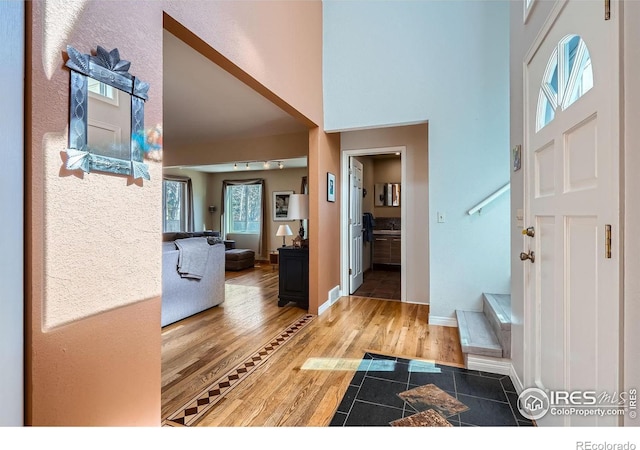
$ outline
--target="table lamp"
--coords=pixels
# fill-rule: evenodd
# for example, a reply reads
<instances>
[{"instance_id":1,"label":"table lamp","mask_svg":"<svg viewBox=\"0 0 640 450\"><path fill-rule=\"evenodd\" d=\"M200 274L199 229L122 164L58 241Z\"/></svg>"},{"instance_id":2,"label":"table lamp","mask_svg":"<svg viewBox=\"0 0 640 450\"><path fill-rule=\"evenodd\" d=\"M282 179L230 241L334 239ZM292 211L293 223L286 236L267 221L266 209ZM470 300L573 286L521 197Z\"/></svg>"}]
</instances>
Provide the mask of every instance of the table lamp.
<instances>
[{"instance_id":1,"label":"table lamp","mask_svg":"<svg viewBox=\"0 0 640 450\"><path fill-rule=\"evenodd\" d=\"M286 225L280 225L276 233L276 236L282 236L283 240L283 243L282 247L283 247L287 246L285 242L286 236L290 236L294 234L289 226L289 225L284 224Z\"/></svg>"},{"instance_id":2,"label":"table lamp","mask_svg":"<svg viewBox=\"0 0 640 450\"><path fill-rule=\"evenodd\" d=\"M304 220L309 218L309 203L308 198L310 197L306 194L291 194L289 198L288 212L288 216L287 216L289 220L300 220L300 227L299 232L300 240L304 242L304 236L305 232L304 228L303 221Z\"/></svg>"}]
</instances>

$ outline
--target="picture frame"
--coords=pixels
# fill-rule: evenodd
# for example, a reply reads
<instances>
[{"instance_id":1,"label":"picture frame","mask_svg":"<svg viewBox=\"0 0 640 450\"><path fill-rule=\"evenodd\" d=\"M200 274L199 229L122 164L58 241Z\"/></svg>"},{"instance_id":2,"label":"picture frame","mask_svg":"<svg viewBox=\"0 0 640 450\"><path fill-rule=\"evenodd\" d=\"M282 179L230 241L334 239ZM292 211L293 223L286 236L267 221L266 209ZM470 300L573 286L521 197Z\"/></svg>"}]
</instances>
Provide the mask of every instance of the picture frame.
<instances>
[{"instance_id":1,"label":"picture frame","mask_svg":"<svg viewBox=\"0 0 640 450\"><path fill-rule=\"evenodd\" d=\"M289 198L291 194L295 194L293 190L289 191L274 191L272 194L272 203L273 221L291 221L288 218L288 214Z\"/></svg>"},{"instance_id":2,"label":"picture frame","mask_svg":"<svg viewBox=\"0 0 640 450\"><path fill-rule=\"evenodd\" d=\"M327 174L327 201L330 202L335 202L336 196L336 186L335 175L329 172Z\"/></svg>"},{"instance_id":3,"label":"picture frame","mask_svg":"<svg viewBox=\"0 0 640 450\"><path fill-rule=\"evenodd\" d=\"M515 172L521 169L521 145L515 145L512 150L513 170Z\"/></svg>"}]
</instances>

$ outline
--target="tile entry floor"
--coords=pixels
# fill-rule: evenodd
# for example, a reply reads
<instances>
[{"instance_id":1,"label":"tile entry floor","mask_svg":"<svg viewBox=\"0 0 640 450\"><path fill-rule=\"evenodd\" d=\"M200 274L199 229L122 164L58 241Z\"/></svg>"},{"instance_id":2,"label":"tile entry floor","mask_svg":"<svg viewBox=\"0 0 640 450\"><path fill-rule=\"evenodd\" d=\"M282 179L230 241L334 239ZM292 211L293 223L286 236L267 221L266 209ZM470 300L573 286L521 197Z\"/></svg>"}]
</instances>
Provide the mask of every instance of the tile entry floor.
<instances>
[{"instance_id":1,"label":"tile entry floor","mask_svg":"<svg viewBox=\"0 0 640 450\"><path fill-rule=\"evenodd\" d=\"M363 283L352 295L356 296L394 300L401 300L401 274L400 270L369 269L363 275Z\"/></svg>"},{"instance_id":2,"label":"tile entry floor","mask_svg":"<svg viewBox=\"0 0 640 450\"><path fill-rule=\"evenodd\" d=\"M533 422L523 417L516 408L518 395L509 377L502 375L470 370L423 361L366 353L343 398L329 426L390 426L390 422L409 417L421 412L397 394L432 383L469 408L459 413L453 414L446 418L449 423L454 426L536 426Z\"/></svg>"}]
</instances>

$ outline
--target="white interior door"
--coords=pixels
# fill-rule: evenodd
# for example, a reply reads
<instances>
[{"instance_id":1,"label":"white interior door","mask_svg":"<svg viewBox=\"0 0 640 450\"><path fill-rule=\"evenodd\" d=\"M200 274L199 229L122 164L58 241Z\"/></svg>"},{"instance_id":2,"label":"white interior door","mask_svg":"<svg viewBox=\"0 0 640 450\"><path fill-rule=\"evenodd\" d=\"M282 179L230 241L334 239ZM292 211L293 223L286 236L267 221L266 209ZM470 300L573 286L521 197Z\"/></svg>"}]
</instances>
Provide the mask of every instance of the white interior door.
<instances>
[{"instance_id":1,"label":"white interior door","mask_svg":"<svg viewBox=\"0 0 640 450\"><path fill-rule=\"evenodd\" d=\"M604 2L570 0L559 5L550 18L552 25L525 62L525 134L526 187L525 224L534 227L534 236L523 236L523 252L534 252L535 261L525 260L525 386L553 390L587 390L617 392L620 371L619 282L620 267L619 236L619 153L618 80L619 66L618 19L614 1L611 20L604 20ZM542 425L616 425L619 420L616 416L582 417L577 415L557 416L548 413L537 422ZM609 224L613 231L611 254L607 254L606 231Z\"/></svg>"},{"instance_id":2,"label":"white interior door","mask_svg":"<svg viewBox=\"0 0 640 450\"><path fill-rule=\"evenodd\" d=\"M363 226L362 222L363 218L362 206L363 174L363 164L353 157L349 158L349 184L350 188L349 199L349 234L350 250L349 293L352 294L363 284Z\"/></svg>"}]
</instances>

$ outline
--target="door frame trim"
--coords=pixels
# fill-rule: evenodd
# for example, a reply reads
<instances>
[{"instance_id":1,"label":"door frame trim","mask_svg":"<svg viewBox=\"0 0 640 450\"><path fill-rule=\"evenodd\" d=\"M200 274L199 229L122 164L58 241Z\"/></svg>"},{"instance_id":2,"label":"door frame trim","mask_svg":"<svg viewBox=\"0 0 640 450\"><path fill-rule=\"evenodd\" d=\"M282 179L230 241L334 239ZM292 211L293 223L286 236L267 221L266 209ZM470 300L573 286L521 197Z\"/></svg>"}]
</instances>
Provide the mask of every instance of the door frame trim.
<instances>
[{"instance_id":1,"label":"door frame trim","mask_svg":"<svg viewBox=\"0 0 640 450\"><path fill-rule=\"evenodd\" d=\"M342 182L340 191L341 199L340 226L341 252L341 295L348 295L349 287L349 226L348 222L349 212L349 200L350 190L348 183ZM407 179L407 169L406 165L407 155L407 150L406 146L395 146L391 147L368 148L348 150L341 150L341 180L349 180L349 158L352 156L366 156L399 152L401 160L401 183L405 183ZM404 235L404 227L401 227L401 301L406 302L407 283L405 267L406 267L406 239ZM401 188L401 205L406 205L406 187ZM406 208L401 207L401 222L406 224Z\"/></svg>"}]
</instances>

